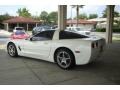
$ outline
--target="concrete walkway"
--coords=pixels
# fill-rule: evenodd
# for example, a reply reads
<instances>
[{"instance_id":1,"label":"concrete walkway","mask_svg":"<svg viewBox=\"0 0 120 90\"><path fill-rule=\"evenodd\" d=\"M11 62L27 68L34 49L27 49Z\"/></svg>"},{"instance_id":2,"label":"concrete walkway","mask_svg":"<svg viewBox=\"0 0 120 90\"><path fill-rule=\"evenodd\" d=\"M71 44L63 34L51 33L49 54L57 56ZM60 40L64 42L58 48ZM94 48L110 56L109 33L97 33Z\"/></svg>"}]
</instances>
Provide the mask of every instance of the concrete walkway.
<instances>
[{"instance_id":1,"label":"concrete walkway","mask_svg":"<svg viewBox=\"0 0 120 90\"><path fill-rule=\"evenodd\" d=\"M32 85L36 84L38 85L45 84L43 85L50 84L69 84L84 85L82 84L89 85L107 85L116 84L120 84L120 42L115 42L112 44L108 45L106 49L101 56L96 61L96 62L86 65L82 66L76 66L74 69L70 70L69 71L60 69L56 64L51 63L40 60L22 57L14 58L9 57L6 52L2 48L0 51L0 83L1 85L5 84L10 84L20 85L18 84L24 85L24 84L28 85L28 84Z\"/></svg>"}]
</instances>

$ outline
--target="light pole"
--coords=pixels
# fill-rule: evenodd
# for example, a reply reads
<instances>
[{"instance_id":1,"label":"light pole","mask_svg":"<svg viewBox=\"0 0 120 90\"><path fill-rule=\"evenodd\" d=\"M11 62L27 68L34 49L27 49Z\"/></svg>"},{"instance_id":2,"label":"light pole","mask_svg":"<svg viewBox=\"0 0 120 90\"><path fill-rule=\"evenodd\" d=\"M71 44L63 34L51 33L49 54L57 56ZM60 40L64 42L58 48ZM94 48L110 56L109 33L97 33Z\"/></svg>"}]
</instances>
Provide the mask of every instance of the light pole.
<instances>
[{"instance_id":1,"label":"light pole","mask_svg":"<svg viewBox=\"0 0 120 90\"><path fill-rule=\"evenodd\" d=\"M72 16L72 6L71 9L71 28L72 26L72 19L73 21Z\"/></svg>"}]
</instances>

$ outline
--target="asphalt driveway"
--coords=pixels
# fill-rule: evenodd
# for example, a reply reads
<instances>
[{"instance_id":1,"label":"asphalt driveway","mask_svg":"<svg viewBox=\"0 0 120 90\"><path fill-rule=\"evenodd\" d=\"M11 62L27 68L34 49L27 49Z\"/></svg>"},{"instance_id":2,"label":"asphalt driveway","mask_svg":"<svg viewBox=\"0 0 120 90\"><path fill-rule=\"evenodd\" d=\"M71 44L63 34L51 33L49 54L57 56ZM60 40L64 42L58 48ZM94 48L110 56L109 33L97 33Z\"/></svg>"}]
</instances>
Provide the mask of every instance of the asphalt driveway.
<instances>
[{"instance_id":1,"label":"asphalt driveway","mask_svg":"<svg viewBox=\"0 0 120 90\"><path fill-rule=\"evenodd\" d=\"M89 85L103 85L120 84L120 42L115 42L115 43L108 45L106 49L101 56L96 61L96 62L86 65L81 66L77 66L73 69L68 71L67 70L63 70L61 69L55 64L40 60L22 57L13 58L9 56L8 55L5 51L4 49L0 49L0 84L3 85L3 84L7 85L7 84L11 85L15 84L16 85L29 85L27 84L32 85L36 84L38 85L45 84L43 85L50 84L57 84L57 85L61 84L65 84L70 85L68 84L84 85L82 84Z\"/></svg>"}]
</instances>

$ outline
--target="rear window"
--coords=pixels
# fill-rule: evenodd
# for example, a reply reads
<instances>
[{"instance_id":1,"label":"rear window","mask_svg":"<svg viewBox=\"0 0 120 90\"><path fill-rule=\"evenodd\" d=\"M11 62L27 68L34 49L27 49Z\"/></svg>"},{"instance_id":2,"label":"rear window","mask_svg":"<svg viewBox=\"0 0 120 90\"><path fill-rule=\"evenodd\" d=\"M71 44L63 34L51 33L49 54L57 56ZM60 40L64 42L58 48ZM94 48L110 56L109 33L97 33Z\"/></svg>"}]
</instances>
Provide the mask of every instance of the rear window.
<instances>
[{"instance_id":1,"label":"rear window","mask_svg":"<svg viewBox=\"0 0 120 90\"><path fill-rule=\"evenodd\" d=\"M59 35L59 39L73 39L84 38L88 38L88 37L83 35L71 32L65 31L60 31Z\"/></svg>"},{"instance_id":2,"label":"rear window","mask_svg":"<svg viewBox=\"0 0 120 90\"><path fill-rule=\"evenodd\" d=\"M21 27L17 28L15 29L17 30L24 30L24 28L19 28Z\"/></svg>"},{"instance_id":3,"label":"rear window","mask_svg":"<svg viewBox=\"0 0 120 90\"><path fill-rule=\"evenodd\" d=\"M25 32L19 31L18 31L14 33L16 34L14 35L21 35L25 34Z\"/></svg>"}]
</instances>

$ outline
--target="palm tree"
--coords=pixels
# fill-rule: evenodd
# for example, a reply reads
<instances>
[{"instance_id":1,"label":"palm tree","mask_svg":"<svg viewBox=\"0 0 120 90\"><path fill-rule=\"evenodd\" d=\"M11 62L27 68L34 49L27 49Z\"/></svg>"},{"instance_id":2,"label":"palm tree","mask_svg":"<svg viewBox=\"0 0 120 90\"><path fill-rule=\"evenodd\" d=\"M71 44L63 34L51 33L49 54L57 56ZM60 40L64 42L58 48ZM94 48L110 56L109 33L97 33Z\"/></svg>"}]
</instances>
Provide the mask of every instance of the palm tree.
<instances>
[{"instance_id":1,"label":"palm tree","mask_svg":"<svg viewBox=\"0 0 120 90\"><path fill-rule=\"evenodd\" d=\"M79 17L78 19L79 13L79 8L83 8L84 5L72 5L71 4L72 8L76 8L76 13L77 17L76 20L77 18L76 26L78 26Z\"/></svg>"}]
</instances>

